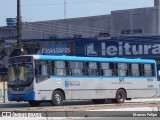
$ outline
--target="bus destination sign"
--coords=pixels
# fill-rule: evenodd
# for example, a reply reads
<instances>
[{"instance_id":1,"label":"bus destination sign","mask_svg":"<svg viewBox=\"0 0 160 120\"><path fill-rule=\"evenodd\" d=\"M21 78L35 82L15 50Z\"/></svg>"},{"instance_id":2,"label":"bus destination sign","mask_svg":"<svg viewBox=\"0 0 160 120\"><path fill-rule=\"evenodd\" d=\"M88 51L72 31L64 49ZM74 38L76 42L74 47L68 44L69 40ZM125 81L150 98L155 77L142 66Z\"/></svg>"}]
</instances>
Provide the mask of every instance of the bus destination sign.
<instances>
[{"instance_id":1,"label":"bus destination sign","mask_svg":"<svg viewBox=\"0 0 160 120\"><path fill-rule=\"evenodd\" d=\"M10 61L10 63L18 63L23 62L21 63L26 62L31 62L31 57L14 57L16 58L11 58Z\"/></svg>"}]
</instances>

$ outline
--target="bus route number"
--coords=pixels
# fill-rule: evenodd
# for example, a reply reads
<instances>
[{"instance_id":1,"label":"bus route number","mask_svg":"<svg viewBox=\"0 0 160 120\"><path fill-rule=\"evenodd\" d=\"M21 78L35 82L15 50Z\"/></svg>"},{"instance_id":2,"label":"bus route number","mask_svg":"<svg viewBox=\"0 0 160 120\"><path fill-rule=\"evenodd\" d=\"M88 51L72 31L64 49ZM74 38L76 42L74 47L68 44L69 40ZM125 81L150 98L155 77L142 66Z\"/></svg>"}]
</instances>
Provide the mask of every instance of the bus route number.
<instances>
[{"instance_id":1,"label":"bus route number","mask_svg":"<svg viewBox=\"0 0 160 120\"><path fill-rule=\"evenodd\" d=\"M119 78L119 82L122 82L120 83L124 82L124 78Z\"/></svg>"}]
</instances>

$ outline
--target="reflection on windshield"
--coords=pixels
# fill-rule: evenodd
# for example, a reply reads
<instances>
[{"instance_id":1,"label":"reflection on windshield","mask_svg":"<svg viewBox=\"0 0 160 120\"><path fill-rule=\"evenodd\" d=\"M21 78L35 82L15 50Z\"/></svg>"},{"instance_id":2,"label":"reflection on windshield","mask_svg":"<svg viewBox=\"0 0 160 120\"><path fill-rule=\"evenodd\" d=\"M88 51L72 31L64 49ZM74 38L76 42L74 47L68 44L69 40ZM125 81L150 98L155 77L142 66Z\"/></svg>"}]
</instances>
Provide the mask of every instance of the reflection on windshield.
<instances>
[{"instance_id":1,"label":"reflection on windshield","mask_svg":"<svg viewBox=\"0 0 160 120\"><path fill-rule=\"evenodd\" d=\"M10 65L8 70L9 84L10 85L25 85L31 83L33 79L33 69L32 64L26 64L22 63L24 64L18 64Z\"/></svg>"}]
</instances>

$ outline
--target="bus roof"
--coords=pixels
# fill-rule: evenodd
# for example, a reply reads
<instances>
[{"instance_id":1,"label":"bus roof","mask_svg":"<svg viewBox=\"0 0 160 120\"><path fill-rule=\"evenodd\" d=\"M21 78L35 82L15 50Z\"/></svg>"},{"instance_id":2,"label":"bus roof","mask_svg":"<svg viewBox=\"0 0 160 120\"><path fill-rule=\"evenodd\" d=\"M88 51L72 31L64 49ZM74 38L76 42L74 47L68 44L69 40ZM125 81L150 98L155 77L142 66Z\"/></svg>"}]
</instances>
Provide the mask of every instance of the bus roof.
<instances>
[{"instance_id":1,"label":"bus roof","mask_svg":"<svg viewBox=\"0 0 160 120\"><path fill-rule=\"evenodd\" d=\"M97 61L102 62L128 62L143 63L154 63L157 61L150 59L144 59L136 58L138 59L133 58L135 59L121 58L115 57L111 58L107 58L95 57L86 57L70 56L61 56L45 55L24 55L27 56L33 56L33 58L39 60L37 59L46 60L62 60L66 61L64 60L75 61L93 61L97 62L95 61L99 62Z\"/></svg>"}]
</instances>

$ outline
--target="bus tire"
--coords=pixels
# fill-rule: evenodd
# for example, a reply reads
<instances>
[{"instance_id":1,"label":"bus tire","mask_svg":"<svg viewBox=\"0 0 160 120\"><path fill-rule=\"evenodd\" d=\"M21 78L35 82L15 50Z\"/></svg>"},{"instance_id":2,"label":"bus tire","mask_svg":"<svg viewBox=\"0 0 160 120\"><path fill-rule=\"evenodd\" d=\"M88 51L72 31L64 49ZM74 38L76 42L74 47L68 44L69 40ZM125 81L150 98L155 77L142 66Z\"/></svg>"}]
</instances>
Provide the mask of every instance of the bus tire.
<instances>
[{"instance_id":1,"label":"bus tire","mask_svg":"<svg viewBox=\"0 0 160 120\"><path fill-rule=\"evenodd\" d=\"M124 102L126 99L126 93L123 89L119 89L116 94L116 98L114 102L119 103L124 103Z\"/></svg>"},{"instance_id":2,"label":"bus tire","mask_svg":"<svg viewBox=\"0 0 160 120\"><path fill-rule=\"evenodd\" d=\"M64 99L64 98L63 94L59 91L54 91L52 95L52 100L51 101L52 105L57 106L63 105L62 104L62 103Z\"/></svg>"},{"instance_id":3,"label":"bus tire","mask_svg":"<svg viewBox=\"0 0 160 120\"><path fill-rule=\"evenodd\" d=\"M30 106L34 107L38 107L40 104L40 102L38 101L31 100L33 101L28 101Z\"/></svg>"},{"instance_id":4,"label":"bus tire","mask_svg":"<svg viewBox=\"0 0 160 120\"><path fill-rule=\"evenodd\" d=\"M101 104L105 103L106 100L104 99L92 99L92 102L95 104Z\"/></svg>"}]
</instances>

